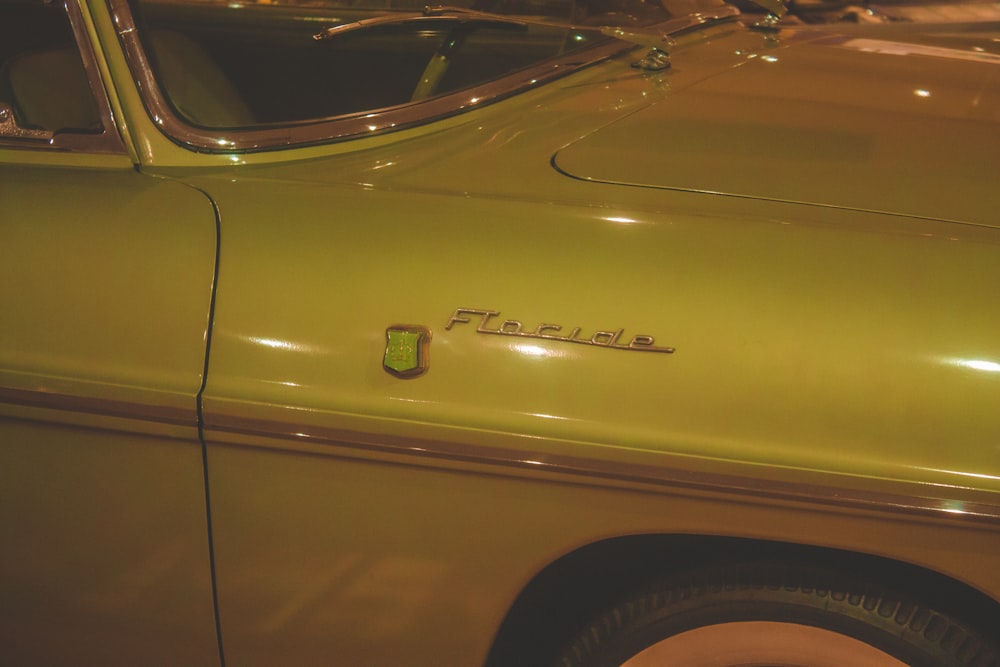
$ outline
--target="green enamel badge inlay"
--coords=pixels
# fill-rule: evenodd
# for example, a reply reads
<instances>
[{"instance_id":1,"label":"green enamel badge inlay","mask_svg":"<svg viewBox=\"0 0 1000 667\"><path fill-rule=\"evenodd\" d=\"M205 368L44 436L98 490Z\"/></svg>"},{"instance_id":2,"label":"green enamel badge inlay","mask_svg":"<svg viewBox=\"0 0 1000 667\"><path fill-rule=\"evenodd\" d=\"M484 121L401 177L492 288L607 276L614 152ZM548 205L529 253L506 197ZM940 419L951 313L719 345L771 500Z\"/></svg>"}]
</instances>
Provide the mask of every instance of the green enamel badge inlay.
<instances>
[{"instance_id":1,"label":"green enamel badge inlay","mask_svg":"<svg viewBox=\"0 0 1000 667\"><path fill-rule=\"evenodd\" d=\"M383 365L386 371L398 377L406 378L419 376L427 371L428 347L431 332L422 327L410 326L395 326L387 329L386 334L386 347Z\"/></svg>"}]
</instances>

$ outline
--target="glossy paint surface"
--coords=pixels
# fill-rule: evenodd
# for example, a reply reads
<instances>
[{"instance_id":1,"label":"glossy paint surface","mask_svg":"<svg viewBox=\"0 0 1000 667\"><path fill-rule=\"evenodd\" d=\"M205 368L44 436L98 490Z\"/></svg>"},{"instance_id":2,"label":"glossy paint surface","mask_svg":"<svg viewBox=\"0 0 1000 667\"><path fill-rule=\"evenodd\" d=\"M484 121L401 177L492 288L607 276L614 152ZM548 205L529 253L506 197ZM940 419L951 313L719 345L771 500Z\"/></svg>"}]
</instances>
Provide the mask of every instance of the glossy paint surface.
<instances>
[{"instance_id":1,"label":"glossy paint surface","mask_svg":"<svg viewBox=\"0 0 1000 667\"><path fill-rule=\"evenodd\" d=\"M983 488L993 488L996 460L992 447L942 448L957 410L967 416L977 442L990 443L997 434L990 407L999 377L991 370L998 353L990 333L998 324L977 291L965 289L972 277L988 285L995 276L996 233L989 229L889 215L584 183L559 175L544 159L572 141L583 126L639 106L658 90L617 63L526 111L486 110L463 127L334 160L242 171L193 181L216 196L228 235L222 255L215 352L207 397L338 412L613 444L635 450L668 451L731 460L753 460L894 479L932 478L963 486L978 472ZM527 333L546 323L585 333L624 330L623 336L648 335L678 351L661 356L476 332L480 316L453 317L457 308L498 312L483 328L518 327ZM417 383L399 383L369 361L383 356L384 330L395 321L417 322L434 330L432 371ZM698 445L672 443L666 432L694 435ZM668 161L660 150L646 159L652 173ZM669 97L622 123L675 103ZM580 120L565 121L573 108L594 109ZM727 420L715 418L722 395L727 399ZM623 159L604 168L628 170L632 163Z\"/></svg>"},{"instance_id":2,"label":"glossy paint surface","mask_svg":"<svg viewBox=\"0 0 1000 667\"><path fill-rule=\"evenodd\" d=\"M982 50L994 45L989 36L975 33L947 47L937 46L932 38L915 32L895 33L891 29L882 37L802 32L750 53L741 67L696 84L682 94L625 118L557 152L555 166L574 177L597 181L706 192L916 216L997 226L997 175L1000 171L1000 84L995 75L1000 55ZM865 75L851 79L817 76L817 72L861 72Z\"/></svg>"},{"instance_id":3,"label":"glossy paint surface","mask_svg":"<svg viewBox=\"0 0 1000 667\"><path fill-rule=\"evenodd\" d=\"M946 516L996 507L998 460L996 316L969 282L998 280L995 230L906 217L590 183L565 177L546 158L617 116L625 123L674 104L671 94L707 75L676 56L677 80L637 76L623 60L546 91L471 115L462 126L325 160L227 172L190 181L213 194L222 212L223 236L215 333L205 408L218 551L220 608L227 650L249 664L266 664L292 644L305 665L330 641L355 655L426 663L445 653L480 661L512 591L557 554L608 536L645 533L708 533L842 546L922 562L996 591L995 529L959 528L945 552L934 522L901 523L898 535L881 534L861 511L869 498L922 498ZM428 374L409 382L382 370L386 328L398 322L426 325L433 333ZM677 351L660 355L548 339L481 333L477 328L534 333L542 325L587 337L623 329L623 341L643 334ZM600 163L611 171L646 164L651 174L673 159L666 145L647 156ZM757 37L736 33L705 58L716 70ZM821 519L760 498L775 495L827 504ZM277 569L292 559L297 565L262 591L250 572ZM248 523L259 521L283 537L262 544ZM554 482L611 479L618 492ZM693 478L714 489L708 498L673 480ZM458 623L481 630L467 634L441 631ZM486 322L472 310L498 312Z\"/></svg>"},{"instance_id":4,"label":"glossy paint surface","mask_svg":"<svg viewBox=\"0 0 1000 667\"><path fill-rule=\"evenodd\" d=\"M805 544L886 556L937 572L1000 599L1000 343L1000 318L983 288L1000 280L1000 231L995 229L996 64L922 62L935 82L932 113L912 91L907 57L850 49L826 35L785 32L774 39L734 27L677 48L667 73L642 73L630 67L638 51L508 100L419 128L331 145L262 153L199 155L174 144L147 114L103 3L94 1L87 18L129 154L99 161L5 150L0 204L8 270L0 298L19 326L1 328L3 470L16 471L0 519L17 544L6 570L25 573L2 615L23 618L24 653L58 665L110 662L81 639L40 653L43 615L57 605L74 631L144 664L218 664L212 589L227 665L377 664L481 665L512 602L536 573L576 548L625 535L715 535ZM387 329L403 325L430 331L427 373L407 380L385 372ZM943 129L951 143L906 142L908 122ZM864 65L907 88L883 90L856 72ZM834 73L835 86L802 85L812 67ZM46 179L59 180L74 197L46 200ZM205 481L211 496L213 562L209 558ZM965 193L948 208L941 192Z\"/></svg>"},{"instance_id":5,"label":"glossy paint surface","mask_svg":"<svg viewBox=\"0 0 1000 667\"><path fill-rule=\"evenodd\" d=\"M0 302L4 314L0 334L0 526L3 544L0 556L4 594L0 598L0 663L99 665L117 664L210 665L217 659L208 553L202 458L197 438L196 394L201 386L214 266L215 219L208 199L189 188L139 175L124 158L101 157L84 166L57 155L43 156L49 165L24 166L21 152L0 150Z\"/></svg>"}]
</instances>

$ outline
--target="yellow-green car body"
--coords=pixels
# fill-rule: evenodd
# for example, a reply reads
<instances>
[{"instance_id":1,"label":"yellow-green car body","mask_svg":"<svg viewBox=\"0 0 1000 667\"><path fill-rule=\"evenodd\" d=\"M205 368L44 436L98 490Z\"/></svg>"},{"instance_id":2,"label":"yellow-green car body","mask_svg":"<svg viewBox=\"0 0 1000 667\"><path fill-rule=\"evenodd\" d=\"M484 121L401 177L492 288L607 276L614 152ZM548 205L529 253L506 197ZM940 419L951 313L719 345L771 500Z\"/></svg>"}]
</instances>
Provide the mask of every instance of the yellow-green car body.
<instances>
[{"instance_id":1,"label":"yellow-green car body","mask_svg":"<svg viewBox=\"0 0 1000 667\"><path fill-rule=\"evenodd\" d=\"M648 581L707 566L766 560L874 579L950 613L988 641L1000 615L1000 320L992 290L1000 281L1000 53L996 23L818 25L742 17L722 4L671 17L665 28L570 49L452 90L435 90L430 62L411 100L306 119L267 117L206 68L273 21L289 28L273 49L312 29L321 50L346 8L264 6L91 0L66 6L100 126L61 131L23 121L27 112L0 97L0 328L0 663L18 665L549 665L591 617ZM516 28L476 14L498 42L465 44L489 54L539 27ZM598 20L584 26L540 26L590 40ZM643 68L652 38L670 66ZM8 64L9 96L32 70ZM458 68L463 51L431 51ZM218 26L237 26L241 43Z\"/></svg>"}]
</instances>

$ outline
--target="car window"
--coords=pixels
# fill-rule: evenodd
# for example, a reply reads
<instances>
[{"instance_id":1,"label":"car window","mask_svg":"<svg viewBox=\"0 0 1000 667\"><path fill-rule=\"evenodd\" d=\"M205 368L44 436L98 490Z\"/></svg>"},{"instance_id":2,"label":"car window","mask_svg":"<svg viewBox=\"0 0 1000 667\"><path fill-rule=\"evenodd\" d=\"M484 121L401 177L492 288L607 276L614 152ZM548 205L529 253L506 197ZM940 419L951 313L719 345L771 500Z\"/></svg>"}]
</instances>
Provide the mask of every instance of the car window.
<instances>
[{"instance_id":1,"label":"car window","mask_svg":"<svg viewBox=\"0 0 1000 667\"><path fill-rule=\"evenodd\" d=\"M183 142L210 150L219 145L256 147L325 140L352 133L329 128L301 133L301 140L284 134L260 135L268 129L396 113L391 122L356 124L358 132L375 126L397 128L464 109L489 97L501 97L537 84L538 80L586 63L581 53L608 40L596 27L624 23L647 23L671 17L659 3L632 2L630 11L623 11L626 0L605 2L562 0L463 0L447 7L430 8L415 0L335 0L328 2L221 2L214 0L132 0L128 5L140 40L131 43L131 33L122 33L137 78L150 77L146 100L152 117L175 117L181 124L160 126ZM454 95L486 86L488 95ZM215 130L227 130L233 141L219 141ZM114 5L124 5L123 0L108 0Z\"/></svg>"},{"instance_id":2,"label":"car window","mask_svg":"<svg viewBox=\"0 0 1000 667\"><path fill-rule=\"evenodd\" d=\"M0 143L13 146L100 149L109 147L102 108L94 94L95 78L89 75L64 6L60 3L20 0L0 3Z\"/></svg>"}]
</instances>

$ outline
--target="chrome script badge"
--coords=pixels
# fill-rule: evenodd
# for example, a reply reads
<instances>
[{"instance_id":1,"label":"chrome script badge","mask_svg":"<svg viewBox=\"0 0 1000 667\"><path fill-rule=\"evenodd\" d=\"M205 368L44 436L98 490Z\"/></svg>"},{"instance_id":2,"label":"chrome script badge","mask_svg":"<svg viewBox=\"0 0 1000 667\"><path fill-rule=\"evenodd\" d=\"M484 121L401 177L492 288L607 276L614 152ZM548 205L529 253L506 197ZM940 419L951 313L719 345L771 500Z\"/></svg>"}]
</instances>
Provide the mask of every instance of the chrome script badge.
<instances>
[{"instance_id":1,"label":"chrome script badge","mask_svg":"<svg viewBox=\"0 0 1000 667\"><path fill-rule=\"evenodd\" d=\"M499 311L465 308L457 308L444 329L449 331L454 325L471 323L474 318L479 318L476 331L483 334L509 336L566 342L620 350L663 353L674 353L675 347L655 346L655 340L653 336L642 334L632 336L626 344L623 329L595 331L588 338L581 327L574 327L566 334L562 325L546 323L541 323L532 330L526 330L522 322L517 320L506 320L496 323L490 323L501 315Z\"/></svg>"}]
</instances>

